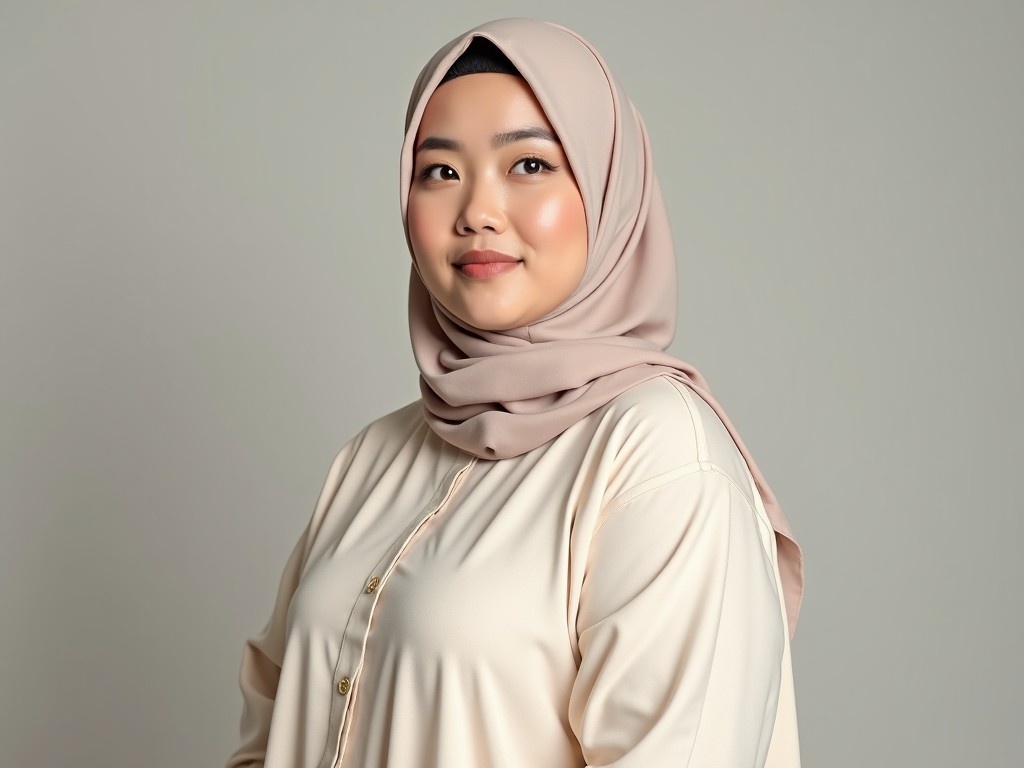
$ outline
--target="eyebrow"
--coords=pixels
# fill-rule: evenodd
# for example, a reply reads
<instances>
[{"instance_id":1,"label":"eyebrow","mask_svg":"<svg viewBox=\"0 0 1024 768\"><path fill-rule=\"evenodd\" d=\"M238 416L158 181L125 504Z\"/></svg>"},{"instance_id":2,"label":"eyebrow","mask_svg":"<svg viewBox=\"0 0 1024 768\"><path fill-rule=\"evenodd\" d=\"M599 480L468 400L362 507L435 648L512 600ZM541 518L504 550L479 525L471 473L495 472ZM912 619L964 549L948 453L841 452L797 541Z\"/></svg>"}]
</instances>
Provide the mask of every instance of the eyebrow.
<instances>
[{"instance_id":1,"label":"eyebrow","mask_svg":"<svg viewBox=\"0 0 1024 768\"><path fill-rule=\"evenodd\" d=\"M550 141L557 144L561 144L556 135L546 128L535 126L497 134L492 137L491 144L495 149L527 139L538 139ZM441 150L458 151L462 149L461 143L453 139L448 138L431 136L424 139L416 148L416 152L431 150Z\"/></svg>"},{"instance_id":2,"label":"eyebrow","mask_svg":"<svg viewBox=\"0 0 1024 768\"><path fill-rule=\"evenodd\" d=\"M550 131L545 128L539 127L529 127L495 135L492 139L492 147L497 148L520 141L533 138L545 140L560 144L558 138Z\"/></svg>"}]
</instances>

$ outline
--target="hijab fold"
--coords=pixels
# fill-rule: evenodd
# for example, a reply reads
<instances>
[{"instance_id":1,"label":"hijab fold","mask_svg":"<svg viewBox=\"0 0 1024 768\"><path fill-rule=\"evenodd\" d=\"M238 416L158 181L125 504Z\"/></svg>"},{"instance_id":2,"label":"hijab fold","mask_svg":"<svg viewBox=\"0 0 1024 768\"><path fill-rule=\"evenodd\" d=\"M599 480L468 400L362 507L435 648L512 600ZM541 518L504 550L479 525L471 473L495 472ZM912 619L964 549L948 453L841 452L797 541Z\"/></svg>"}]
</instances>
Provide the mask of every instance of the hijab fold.
<instances>
[{"instance_id":1,"label":"hijab fold","mask_svg":"<svg viewBox=\"0 0 1024 768\"><path fill-rule=\"evenodd\" d=\"M419 371L425 417L430 427L446 441L485 460L515 457L542 445L628 389L654 377L668 375L686 384L713 408L731 434L752 475L774 529L790 635L795 631L803 594L803 556L780 505L746 446L697 368L665 352L674 335L677 297L674 249L644 122L595 49L575 33L558 25L529 19L502 19L472 29L441 48L419 74L409 103L401 162L401 206L408 240L407 215L417 130L427 101L448 69L477 36L490 40L510 59L528 83L560 139L583 198L588 228L588 261L581 284L563 304L530 326L499 332L471 328L431 298L413 263L409 288L410 336Z\"/></svg>"}]
</instances>

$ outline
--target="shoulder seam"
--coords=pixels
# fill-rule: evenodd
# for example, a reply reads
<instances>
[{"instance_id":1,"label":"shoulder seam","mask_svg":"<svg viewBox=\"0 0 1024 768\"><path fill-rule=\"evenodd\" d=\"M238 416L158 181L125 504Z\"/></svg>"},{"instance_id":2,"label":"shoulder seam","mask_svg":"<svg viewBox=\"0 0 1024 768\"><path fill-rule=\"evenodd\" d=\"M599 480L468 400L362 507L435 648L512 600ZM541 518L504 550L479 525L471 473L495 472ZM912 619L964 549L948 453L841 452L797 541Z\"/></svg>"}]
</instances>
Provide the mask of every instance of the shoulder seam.
<instances>
[{"instance_id":1,"label":"shoulder seam","mask_svg":"<svg viewBox=\"0 0 1024 768\"><path fill-rule=\"evenodd\" d=\"M693 400L693 396L683 383L671 377L666 377L684 402L694 426L696 441L697 459L703 469L709 469L713 466L710 460L710 452L702 419L696 405Z\"/></svg>"},{"instance_id":2,"label":"shoulder seam","mask_svg":"<svg viewBox=\"0 0 1024 768\"><path fill-rule=\"evenodd\" d=\"M692 463L661 474L629 488L604 505L598 516L591 536L596 536L599 530L622 508L638 498L683 478L698 474L714 473L726 479L739 494L760 527L764 528L769 537L774 537L774 529L760 514L742 489L731 476L713 463L708 461Z\"/></svg>"},{"instance_id":3,"label":"shoulder seam","mask_svg":"<svg viewBox=\"0 0 1024 768\"><path fill-rule=\"evenodd\" d=\"M628 488L606 503L602 508L596 520L594 529L595 533L605 522L611 516L622 507L639 497L683 477L702 471L706 471L699 462L693 462L655 476Z\"/></svg>"}]
</instances>

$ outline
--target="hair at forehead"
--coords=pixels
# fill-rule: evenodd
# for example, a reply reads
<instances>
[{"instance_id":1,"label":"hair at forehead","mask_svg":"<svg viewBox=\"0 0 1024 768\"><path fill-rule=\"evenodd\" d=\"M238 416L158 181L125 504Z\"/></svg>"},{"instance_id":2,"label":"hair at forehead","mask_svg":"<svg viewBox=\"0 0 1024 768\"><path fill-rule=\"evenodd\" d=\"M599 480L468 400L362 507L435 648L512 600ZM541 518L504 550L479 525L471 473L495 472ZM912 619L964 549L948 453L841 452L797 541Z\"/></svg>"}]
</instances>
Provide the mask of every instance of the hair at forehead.
<instances>
[{"instance_id":1,"label":"hair at forehead","mask_svg":"<svg viewBox=\"0 0 1024 768\"><path fill-rule=\"evenodd\" d=\"M469 46L450 67L438 85L440 85L461 76L472 74L491 73L521 76L520 72L502 51L490 40L480 37L474 37Z\"/></svg>"}]
</instances>

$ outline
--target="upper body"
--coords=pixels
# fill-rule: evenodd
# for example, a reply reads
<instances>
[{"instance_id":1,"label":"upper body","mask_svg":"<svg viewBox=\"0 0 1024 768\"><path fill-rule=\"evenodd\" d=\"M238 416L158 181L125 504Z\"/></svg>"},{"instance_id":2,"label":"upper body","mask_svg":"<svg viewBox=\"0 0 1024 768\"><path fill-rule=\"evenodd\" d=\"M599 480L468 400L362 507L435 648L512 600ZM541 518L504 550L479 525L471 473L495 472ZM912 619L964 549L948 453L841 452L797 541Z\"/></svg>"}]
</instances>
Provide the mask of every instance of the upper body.
<instances>
[{"instance_id":1,"label":"upper body","mask_svg":"<svg viewBox=\"0 0 1024 768\"><path fill-rule=\"evenodd\" d=\"M275 609L263 633L247 645L242 668L243 742L229 765L477 768L481 766L785 766L799 765L789 646L802 595L802 559L777 499L697 368L665 352L675 330L675 254L643 121L593 47L570 30L541 22L514 18L481 25L441 48L420 74L409 105L401 168L402 214L411 255L409 325L422 399L369 425L337 455L313 516L285 568Z\"/></svg>"},{"instance_id":2,"label":"upper body","mask_svg":"<svg viewBox=\"0 0 1024 768\"><path fill-rule=\"evenodd\" d=\"M449 445L426 426L419 401L370 424L336 456L310 522L285 568L275 609L265 630L246 645L241 676L244 697L243 742L228 766L480 767L491 766L799 766L799 758L788 635L773 531L745 462L716 413L687 387L668 377L656 377L621 394L550 442L515 458L483 460Z\"/></svg>"}]
</instances>

